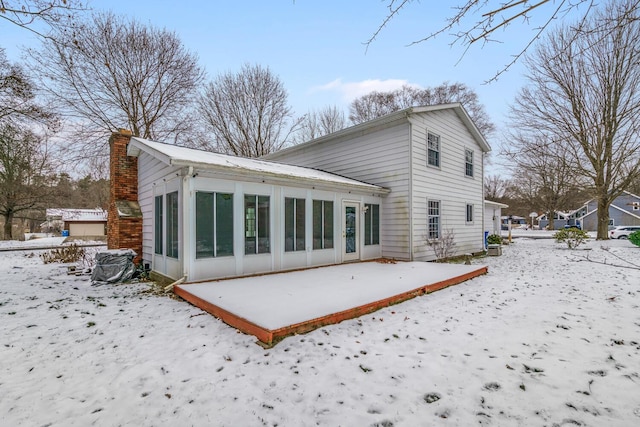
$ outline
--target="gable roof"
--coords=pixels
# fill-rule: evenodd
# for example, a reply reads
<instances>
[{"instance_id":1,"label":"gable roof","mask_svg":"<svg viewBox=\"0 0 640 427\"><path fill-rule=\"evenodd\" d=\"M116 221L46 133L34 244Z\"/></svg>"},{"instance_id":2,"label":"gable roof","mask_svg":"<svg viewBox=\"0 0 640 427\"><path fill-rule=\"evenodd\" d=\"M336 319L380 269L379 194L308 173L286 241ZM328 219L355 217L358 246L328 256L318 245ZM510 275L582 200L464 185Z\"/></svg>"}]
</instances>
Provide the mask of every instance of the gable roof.
<instances>
[{"instance_id":1,"label":"gable roof","mask_svg":"<svg viewBox=\"0 0 640 427\"><path fill-rule=\"evenodd\" d=\"M460 102L454 103L423 106L406 108L377 118L372 120L355 125L312 140L283 149L262 157L266 159L272 158L276 158L279 154L298 150L312 144L320 144L325 141L360 133L374 127L380 126L397 121L407 120L411 115L446 110L453 110L461 120L483 152L489 152L491 149L488 143L466 111Z\"/></svg>"},{"instance_id":2,"label":"gable roof","mask_svg":"<svg viewBox=\"0 0 640 427\"><path fill-rule=\"evenodd\" d=\"M382 187L312 168L291 165L258 159L246 158L211 152L152 141L132 136L127 148L127 155L138 157L142 151L168 165L179 167L192 167L200 169L229 173L234 175L281 179L298 183L302 182L311 185L324 185L330 187L337 187L370 192L376 194L386 194L391 191Z\"/></svg>"},{"instance_id":3,"label":"gable roof","mask_svg":"<svg viewBox=\"0 0 640 427\"><path fill-rule=\"evenodd\" d=\"M610 208L611 209L612 208L621 212L622 213L640 220L640 215L637 215L629 211L623 209L619 207L612 204L611 203ZM598 211L598 209L597 208L587 213L578 219L582 219L584 218L592 215Z\"/></svg>"},{"instance_id":4,"label":"gable roof","mask_svg":"<svg viewBox=\"0 0 640 427\"><path fill-rule=\"evenodd\" d=\"M640 196L634 194L628 191L625 190L624 189L619 197L625 194L632 197L638 199L640 202ZM591 198L583 203L583 205L585 205L590 204L588 203L598 200L595 198Z\"/></svg>"}]
</instances>

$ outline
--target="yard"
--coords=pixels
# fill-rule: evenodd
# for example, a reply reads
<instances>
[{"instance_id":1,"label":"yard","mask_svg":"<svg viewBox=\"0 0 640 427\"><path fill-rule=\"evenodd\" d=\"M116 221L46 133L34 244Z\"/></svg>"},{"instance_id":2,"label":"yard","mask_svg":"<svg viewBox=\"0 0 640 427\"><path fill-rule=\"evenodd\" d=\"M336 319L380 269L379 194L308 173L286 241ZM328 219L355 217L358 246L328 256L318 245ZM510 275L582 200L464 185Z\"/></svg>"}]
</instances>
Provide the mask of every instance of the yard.
<instances>
[{"instance_id":1,"label":"yard","mask_svg":"<svg viewBox=\"0 0 640 427\"><path fill-rule=\"evenodd\" d=\"M628 426L640 424L640 270L590 262L627 265L620 258L639 264L640 249L627 241L588 242L585 250L569 250L549 239L517 239L504 249L504 256L473 260L489 266L489 275L358 318L285 339L269 351L255 344L255 337L240 333L185 302L150 293L148 284L93 287L86 276L68 276L60 265L44 265L35 251L0 252L0 412L4 425L66 426L104 425L327 426L506 425L539 426L586 425Z\"/></svg>"}]
</instances>

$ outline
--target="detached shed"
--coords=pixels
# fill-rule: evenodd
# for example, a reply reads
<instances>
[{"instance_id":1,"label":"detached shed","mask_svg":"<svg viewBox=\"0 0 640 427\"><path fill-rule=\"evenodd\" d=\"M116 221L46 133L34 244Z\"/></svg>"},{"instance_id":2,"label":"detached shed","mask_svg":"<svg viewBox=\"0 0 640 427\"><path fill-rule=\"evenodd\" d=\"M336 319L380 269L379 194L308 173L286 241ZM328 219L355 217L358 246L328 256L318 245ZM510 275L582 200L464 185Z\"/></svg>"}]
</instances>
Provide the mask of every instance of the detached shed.
<instances>
[{"instance_id":1,"label":"detached shed","mask_svg":"<svg viewBox=\"0 0 640 427\"><path fill-rule=\"evenodd\" d=\"M47 221L43 224L50 228L61 228L61 230L68 230L70 236L106 236L107 215L107 211L99 208L93 209L66 209L54 208L46 210Z\"/></svg>"}]
</instances>

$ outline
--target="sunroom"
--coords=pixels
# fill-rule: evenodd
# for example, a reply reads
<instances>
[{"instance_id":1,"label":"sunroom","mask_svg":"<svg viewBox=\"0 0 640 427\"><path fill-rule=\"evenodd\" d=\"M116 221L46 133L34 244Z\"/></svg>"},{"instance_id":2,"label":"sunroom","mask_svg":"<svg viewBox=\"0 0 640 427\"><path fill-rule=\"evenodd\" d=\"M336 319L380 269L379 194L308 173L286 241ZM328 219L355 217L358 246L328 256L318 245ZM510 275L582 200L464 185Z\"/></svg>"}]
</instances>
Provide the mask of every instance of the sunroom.
<instances>
[{"instance_id":1,"label":"sunroom","mask_svg":"<svg viewBox=\"0 0 640 427\"><path fill-rule=\"evenodd\" d=\"M133 137L127 146L127 155L138 158L138 198L143 217L142 236L142 259L157 273L172 279L185 278L190 282L312 267L381 257L384 233L380 229L382 215L381 200L390 191L385 188L314 169L252 159L241 158L155 142Z\"/></svg>"}]
</instances>

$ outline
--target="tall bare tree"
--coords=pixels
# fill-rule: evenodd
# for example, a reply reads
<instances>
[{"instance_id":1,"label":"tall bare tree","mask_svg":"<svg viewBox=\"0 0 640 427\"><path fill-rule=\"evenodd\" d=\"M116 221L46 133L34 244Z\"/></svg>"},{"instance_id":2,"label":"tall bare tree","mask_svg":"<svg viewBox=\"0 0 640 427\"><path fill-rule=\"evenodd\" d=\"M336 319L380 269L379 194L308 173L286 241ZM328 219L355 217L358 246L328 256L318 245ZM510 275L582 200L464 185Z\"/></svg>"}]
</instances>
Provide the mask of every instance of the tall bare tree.
<instances>
[{"instance_id":1,"label":"tall bare tree","mask_svg":"<svg viewBox=\"0 0 640 427\"><path fill-rule=\"evenodd\" d=\"M249 157L259 157L278 150L288 142L301 121L293 119L292 111L288 104L288 95L280 79L267 68L256 65L244 64L238 73L228 72L221 74L213 81L208 84L198 103L200 112L207 127L214 137L214 150L235 155Z\"/></svg>"},{"instance_id":2,"label":"tall bare tree","mask_svg":"<svg viewBox=\"0 0 640 427\"><path fill-rule=\"evenodd\" d=\"M30 131L18 128L8 124L2 124L0 128L0 214L4 219L4 228L3 239L8 240L13 238L12 229L14 217L21 213L43 207L50 198L51 193L47 179L51 172L45 142L42 137Z\"/></svg>"},{"instance_id":3,"label":"tall bare tree","mask_svg":"<svg viewBox=\"0 0 640 427\"><path fill-rule=\"evenodd\" d=\"M45 34L45 30L54 28L59 29L66 28L73 23L73 18L77 13L85 10L85 3L79 0L0 0L0 19L11 24L19 26L40 36L51 39L50 35ZM45 24L45 29L41 28L40 24Z\"/></svg>"},{"instance_id":4,"label":"tall bare tree","mask_svg":"<svg viewBox=\"0 0 640 427\"><path fill-rule=\"evenodd\" d=\"M347 120L344 112L336 106L327 106L319 110L311 110L303 117L298 130L293 137L293 143L300 143L308 141L339 131L347 126Z\"/></svg>"},{"instance_id":5,"label":"tall bare tree","mask_svg":"<svg viewBox=\"0 0 640 427\"><path fill-rule=\"evenodd\" d=\"M532 191L522 196L530 197L536 211L547 214L550 229L554 229L554 218L556 213L569 211L577 206L585 195L583 191L587 184L581 176L575 174L575 165L566 145L562 144L549 143L539 135L537 140L530 140L524 136L516 134L511 136L508 144L503 149L501 153L511 161L512 173L517 176L526 176L531 183L527 187Z\"/></svg>"},{"instance_id":6,"label":"tall bare tree","mask_svg":"<svg viewBox=\"0 0 640 427\"><path fill-rule=\"evenodd\" d=\"M493 201L500 201L507 195L507 191L509 186L509 181L499 175L487 175L484 179L484 198Z\"/></svg>"},{"instance_id":7,"label":"tall bare tree","mask_svg":"<svg viewBox=\"0 0 640 427\"><path fill-rule=\"evenodd\" d=\"M17 126L23 125L27 122L33 121L52 126L55 124L55 117L37 102L33 83L28 77L23 67L18 64L12 64L7 61L4 49L0 48L0 122L10 122Z\"/></svg>"},{"instance_id":8,"label":"tall bare tree","mask_svg":"<svg viewBox=\"0 0 640 427\"><path fill-rule=\"evenodd\" d=\"M597 239L607 239L610 203L640 176L640 86L640 21L638 17L637 0L612 1L576 27L566 25L549 34L527 59L528 85L521 90L512 108L513 125L533 142L543 137L547 144L565 145L566 149L562 151L574 167L574 173L587 179L598 202L598 220Z\"/></svg>"},{"instance_id":9,"label":"tall bare tree","mask_svg":"<svg viewBox=\"0 0 640 427\"><path fill-rule=\"evenodd\" d=\"M445 82L438 86L421 89L405 85L399 89L387 92L379 92L375 91L355 99L350 105L349 119L355 124L361 123L409 107L442 104L456 102L462 103L479 130L486 135L491 134L495 127L485 110L484 106L479 102L477 93L462 83L451 83Z\"/></svg>"},{"instance_id":10,"label":"tall bare tree","mask_svg":"<svg viewBox=\"0 0 640 427\"><path fill-rule=\"evenodd\" d=\"M549 29L550 25L576 13L580 20L585 20L597 5L596 0L513 0L497 1L460 0L450 7L453 12L447 17L443 25L433 28L422 36L411 41L409 45L419 44L433 39L444 34L452 37L452 45L460 45L464 54L473 45L500 42L500 37L507 37L509 27L515 26L519 30L524 26L531 26L533 31L520 50L513 53L511 58L489 81L496 79L518 61L534 43L538 39ZM420 2L412 0L386 0L387 14L366 43L368 47L380 36L384 29L401 13L410 13L411 5ZM635 0L635 8L640 7L640 1ZM497 31L502 31L502 36L497 35Z\"/></svg>"},{"instance_id":11,"label":"tall bare tree","mask_svg":"<svg viewBox=\"0 0 640 427\"><path fill-rule=\"evenodd\" d=\"M128 127L135 136L165 141L181 142L188 134L192 114L188 114L204 74L198 63L197 55L188 52L175 33L142 24L135 20L123 18L111 13L94 14L88 22L81 22L74 33L59 32L56 37L64 43L45 41L43 48L29 51L32 69L39 78L40 86L54 105L68 121L67 127L73 126L75 140L85 142L74 145L82 155L105 154L106 136L115 129Z\"/></svg>"}]
</instances>

